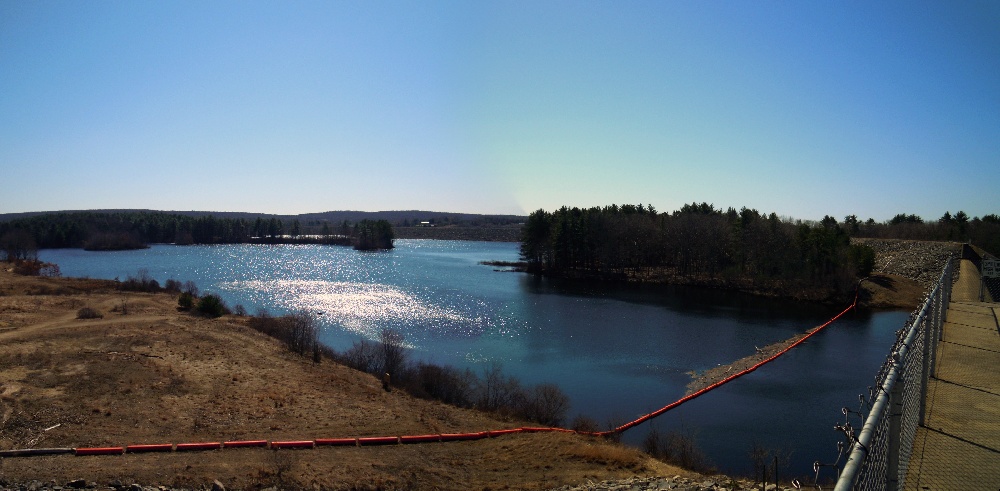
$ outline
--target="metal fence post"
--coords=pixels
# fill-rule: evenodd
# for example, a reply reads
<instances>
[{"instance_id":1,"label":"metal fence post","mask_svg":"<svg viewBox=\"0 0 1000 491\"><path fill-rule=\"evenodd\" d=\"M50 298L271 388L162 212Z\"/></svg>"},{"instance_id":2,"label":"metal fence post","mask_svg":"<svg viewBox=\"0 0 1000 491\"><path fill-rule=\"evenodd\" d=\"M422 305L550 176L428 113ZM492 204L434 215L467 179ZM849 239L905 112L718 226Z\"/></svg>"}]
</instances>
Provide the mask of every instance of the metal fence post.
<instances>
[{"instance_id":1,"label":"metal fence post","mask_svg":"<svg viewBox=\"0 0 1000 491\"><path fill-rule=\"evenodd\" d=\"M930 378L934 369L933 365L935 354L936 337L935 326L937 325L938 311L936 299L940 296L938 293L940 289L935 289L934 296L931 300L932 314L925 322L923 329L923 337L922 370L920 384L920 395L918 403L918 426L923 426L925 418L926 400L927 390Z\"/></svg>"},{"instance_id":2,"label":"metal fence post","mask_svg":"<svg viewBox=\"0 0 1000 491\"><path fill-rule=\"evenodd\" d=\"M905 384L904 369L897 372L900 376L893 388L890 395L888 444L887 455L886 482L888 491L897 491L899 487L899 465L901 434L901 423L903 412L904 388ZM896 362L900 367L904 361L900 360Z\"/></svg>"}]
</instances>

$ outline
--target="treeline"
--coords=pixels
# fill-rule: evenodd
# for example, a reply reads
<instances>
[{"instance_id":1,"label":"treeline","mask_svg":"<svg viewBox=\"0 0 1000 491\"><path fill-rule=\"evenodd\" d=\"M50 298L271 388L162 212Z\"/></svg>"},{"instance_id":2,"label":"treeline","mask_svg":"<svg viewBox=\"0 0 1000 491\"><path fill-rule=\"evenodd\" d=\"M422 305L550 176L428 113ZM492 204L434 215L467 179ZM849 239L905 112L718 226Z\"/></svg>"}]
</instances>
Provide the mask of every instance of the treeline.
<instances>
[{"instance_id":1,"label":"treeline","mask_svg":"<svg viewBox=\"0 0 1000 491\"><path fill-rule=\"evenodd\" d=\"M816 224L792 223L782 220L775 214L765 215L749 208L721 210L708 203L691 203L672 213L659 213L652 206L632 205L598 207L586 209L562 207L554 212L539 210L530 215L523 229L521 255L530 270L548 274L571 276L579 275L618 278L652 278L685 279L695 283L717 284L722 282L738 283L741 288L787 292L804 287L842 294L849 290L857 277L867 275L874 266L874 253L870 248L850 245L848 232L831 216Z\"/></svg>"},{"instance_id":2,"label":"treeline","mask_svg":"<svg viewBox=\"0 0 1000 491\"><path fill-rule=\"evenodd\" d=\"M961 210L953 215L948 211L936 221L928 222L913 214L899 214L886 222L862 221L852 214L840 221L828 215L818 222L793 221L747 208L722 210L709 203L690 203L671 213L659 213L653 206L635 205L609 206L584 209L563 207L553 212L538 210L529 216L522 230L521 256L530 271L563 276L587 276L607 278L659 280L717 285L733 285L742 289L768 290L772 293L787 294L797 288L826 289L836 295L850 292L855 279L869 275L874 265L874 253L868 247L850 245L850 237L970 242L988 251L1000 252L1000 216L993 214L971 218Z\"/></svg>"},{"instance_id":3,"label":"treeline","mask_svg":"<svg viewBox=\"0 0 1000 491\"><path fill-rule=\"evenodd\" d=\"M152 212L132 212L110 213L75 212L34 215L0 223L0 240L5 237L16 237L19 251L24 248L25 237L29 238L35 248L81 248L93 250L131 249L143 247L150 243L201 244L272 243L326 243L342 245L357 245L359 231L367 235L360 241L366 247L372 243L383 246L391 244L391 225L385 220L370 221L365 220L358 224L345 221L338 224L324 223L317 227L304 227L297 219L287 223L275 217L254 219L217 217L209 215L195 217L177 214Z\"/></svg>"},{"instance_id":4,"label":"treeline","mask_svg":"<svg viewBox=\"0 0 1000 491\"><path fill-rule=\"evenodd\" d=\"M963 211L958 211L953 215L947 210L939 219L925 222L921 217L911 214L900 213L884 223L877 223L872 219L862 222L854 215L847 216L842 223L850 235L859 237L968 242L994 254L1000 254L1000 215L988 214L981 217L970 217Z\"/></svg>"}]
</instances>

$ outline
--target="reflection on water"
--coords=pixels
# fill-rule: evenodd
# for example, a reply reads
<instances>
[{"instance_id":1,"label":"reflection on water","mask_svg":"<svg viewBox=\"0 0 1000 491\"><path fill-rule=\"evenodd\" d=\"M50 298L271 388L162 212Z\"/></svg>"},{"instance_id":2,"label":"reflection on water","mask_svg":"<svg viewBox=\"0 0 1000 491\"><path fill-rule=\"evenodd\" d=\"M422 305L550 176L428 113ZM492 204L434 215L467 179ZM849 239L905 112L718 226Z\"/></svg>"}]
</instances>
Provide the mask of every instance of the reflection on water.
<instances>
[{"instance_id":1,"label":"reflection on water","mask_svg":"<svg viewBox=\"0 0 1000 491\"><path fill-rule=\"evenodd\" d=\"M65 275L123 279L143 268L161 283L169 278L195 281L203 291L218 293L231 305L241 304L251 312L264 308L274 315L302 309L315 315L322 328L321 341L343 351L360 337L375 338L383 326L403 332L415 358L479 370L499 361L506 372L528 383L555 382L572 398L571 417L582 412L602 422L623 422L661 407L683 395L691 371L701 371L752 354L758 346L780 341L824 322L840 308L760 298L725 291L695 288L597 284L549 280L517 273L497 272L479 260L517 260L517 244L414 240L399 240L392 252L366 253L330 246L156 246L142 251L88 252L77 250L41 251L40 259L58 263ZM790 473L808 475L813 461L831 458L835 437L831 426L840 418L839 409L869 385L906 313L853 313L776 362L660 417L654 423L661 431L680 430L693 434L710 459L725 472L748 472L749 449L754 445L792 450ZM626 441L640 442L650 426L644 423L626 435Z\"/></svg>"}]
</instances>

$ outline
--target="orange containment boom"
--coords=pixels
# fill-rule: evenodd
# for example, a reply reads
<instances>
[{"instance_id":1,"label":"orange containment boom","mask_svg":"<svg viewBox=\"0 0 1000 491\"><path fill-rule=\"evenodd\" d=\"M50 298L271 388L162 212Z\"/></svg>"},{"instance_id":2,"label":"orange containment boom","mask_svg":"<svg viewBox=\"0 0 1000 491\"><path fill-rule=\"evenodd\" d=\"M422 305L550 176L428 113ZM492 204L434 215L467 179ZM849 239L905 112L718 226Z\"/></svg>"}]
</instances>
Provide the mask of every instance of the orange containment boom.
<instances>
[{"instance_id":1,"label":"orange containment boom","mask_svg":"<svg viewBox=\"0 0 1000 491\"><path fill-rule=\"evenodd\" d=\"M355 438L335 438L333 439L316 439L314 443L318 446L357 446L359 441Z\"/></svg>"},{"instance_id":2,"label":"orange containment boom","mask_svg":"<svg viewBox=\"0 0 1000 491\"><path fill-rule=\"evenodd\" d=\"M440 441L444 442L451 441L461 441L476 440L483 439L488 437L488 432L479 432L477 433L470 433L448 434L444 434L440 435Z\"/></svg>"},{"instance_id":3,"label":"orange containment boom","mask_svg":"<svg viewBox=\"0 0 1000 491\"><path fill-rule=\"evenodd\" d=\"M262 447L268 447L268 440L249 440L247 441L227 441L223 443L223 448L239 448Z\"/></svg>"},{"instance_id":4,"label":"orange containment boom","mask_svg":"<svg viewBox=\"0 0 1000 491\"><path fill-rule=\"evenodd\" d=\"M142 444L138 445L129 445L124 448L127 453L136 453L159 452L170 452L174 449L172 444Z\"/></svg>"},{"instance_id":5,"label":"orange containment boom","mask_svg":"<svg viewBox=\"0 0 1000 491\"><path fill-rule=\"evenodd\" d=\"M76 448L74 452L75 456L107 455L123 454L125 450L124 447L92 447L88 448Z\"/></svg>"},{"instance_id":6,"label":"orange containment boom","mask_svg":"<svg viewBox=\"0 0 1000 491\"><path fill-rule=\"evenodd\" d=\"M366 437L358 438L358 443L360 446L381 445L390 445L399 443L399 438L395 436L389 437Z\"/></svg>"},{"instance_id":7,"label":"orange containment boom","mask_svg":"<svg viewBox=\"0 0 1000 491\"><path fill-rule=\"evenodd\" d=\"M440 441L440 435L434 434L430 434L426 435L411 435L403 436L399 437L399 442L403 444L426 443L432 442L436 442Z\"/></svg>"},{"instance_id":8,"label":"orange containment boom","mask_svg":"<svg viewBox=\"0 0 1000 491\"><path fill-rule=\"evenodd\" d=\"M270 447L273 449L309 449L314 448L315 442L311 440L306 441L275 441L270 443Z\"/></svg>"},{"instance_id":9,"label":"orange containment boom","mask_svg":"<svg viewBox=\"0 0 1000 491\"><path fill-rule=\"evenodd\" d=\"M221 449L223 444L220 442L204 442L200 443L177 443L174 450L178 452L189 451L199 451L216 450Z\"/></svg>"}]
</instances>

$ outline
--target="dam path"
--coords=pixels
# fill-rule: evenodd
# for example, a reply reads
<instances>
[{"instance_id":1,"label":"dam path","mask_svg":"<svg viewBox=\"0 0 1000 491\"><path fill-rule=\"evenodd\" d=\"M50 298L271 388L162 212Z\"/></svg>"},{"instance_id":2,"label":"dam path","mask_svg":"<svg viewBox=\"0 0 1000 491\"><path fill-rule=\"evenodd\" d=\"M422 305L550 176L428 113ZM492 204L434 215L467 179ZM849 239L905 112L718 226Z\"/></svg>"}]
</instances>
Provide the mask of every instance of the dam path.
<instances>
[{"instance_id":1,"label":"dam path","mask_svg":"<svg viewBox=\"0 0 1000 491\"><path fill-rule=\"evenodd\" d=\"M985 292L985 301L980 301L980 272L971 261L963 259L947 310L937 353L935 377L930 378L926 393L924 426L918 426L906 482L905 490L1000 490L1000 305Z\"/></svg>"}]
</instances>

